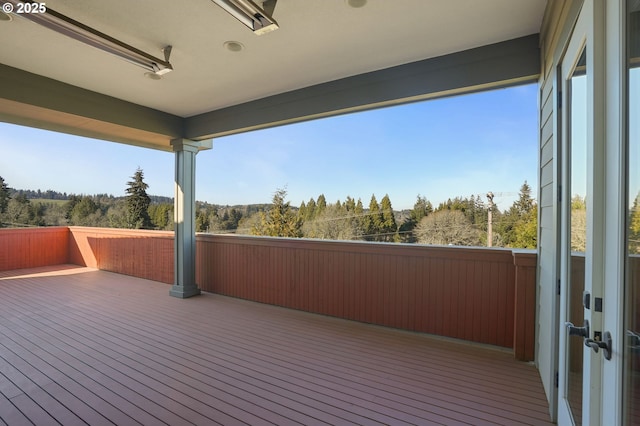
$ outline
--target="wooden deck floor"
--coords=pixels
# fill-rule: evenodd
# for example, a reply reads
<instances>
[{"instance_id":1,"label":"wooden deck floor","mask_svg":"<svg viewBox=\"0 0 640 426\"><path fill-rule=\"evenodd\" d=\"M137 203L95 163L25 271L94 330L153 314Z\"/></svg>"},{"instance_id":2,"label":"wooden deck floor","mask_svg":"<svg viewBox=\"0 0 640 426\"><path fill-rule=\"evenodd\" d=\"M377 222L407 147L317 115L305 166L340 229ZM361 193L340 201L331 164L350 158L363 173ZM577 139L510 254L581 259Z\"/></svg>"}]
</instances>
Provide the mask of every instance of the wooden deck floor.
<instances>
[{"instance_id":1,"label":"wooden deck floor","mask_svg":"<svg viewBox=\"0 0 640 426\"><path fill-rule=\"evenodd\" d=\"M548 424L547 407L536 368L514 360L510 353L497 349L456 342L208 294L185 300L168 297L169 285L86 268L60 267L24 271L0 272L0 424L74 425L131 424L211 425L310 424L473 424Z\"/></svg>"}]
</instances>

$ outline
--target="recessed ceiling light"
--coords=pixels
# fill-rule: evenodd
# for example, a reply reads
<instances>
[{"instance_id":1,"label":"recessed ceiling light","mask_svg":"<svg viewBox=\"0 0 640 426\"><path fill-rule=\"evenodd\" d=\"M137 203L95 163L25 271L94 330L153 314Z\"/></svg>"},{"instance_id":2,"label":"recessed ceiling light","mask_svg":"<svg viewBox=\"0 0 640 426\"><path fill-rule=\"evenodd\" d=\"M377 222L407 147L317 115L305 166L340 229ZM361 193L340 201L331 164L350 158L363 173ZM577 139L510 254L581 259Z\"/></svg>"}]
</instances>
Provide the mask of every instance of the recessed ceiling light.
<instances>
[{"instance_id":1,"label":"recessed ceiling light","mask_svg":"<svg viewBox=\"0 0 640 426\"><path fill-rule=\"evenodd\" d=\"M367 2L367 0L346 0L346 2L350 7L355 8L359 8L365 6Z\"/></svg>"},{"instance_id":2,"label":"recessed ceiling light","mask_svg":"<svg viewBox=\"0 0 640 426\"><path fill-rule=\"evenodd\" d=\"M238 52L243 50L245 46L241 43L236 41L226 41L223 45L226 49L232 52Z\"/></svg>"},{"instance_id":3,"label":"recessed ceiling light","mask_svg":"<svg viewBox=\"0 0 640 426\"><path fill-rule=\"evenodd\" d=\"M10 21L12 20L12 16L11 15L0 11L0 21Z\"/></svg>"},{"instance_id":4,"label":"recessed ceiling light","mask_svg":"<svg viewBox=\"0 0 640 426\"><path fill-rule=\"evenodd\" d=\"M162 79L162 75L152 72L145 72L144 75L147 78L153 80L158 80Z\"/></svg>"}]
</instances>

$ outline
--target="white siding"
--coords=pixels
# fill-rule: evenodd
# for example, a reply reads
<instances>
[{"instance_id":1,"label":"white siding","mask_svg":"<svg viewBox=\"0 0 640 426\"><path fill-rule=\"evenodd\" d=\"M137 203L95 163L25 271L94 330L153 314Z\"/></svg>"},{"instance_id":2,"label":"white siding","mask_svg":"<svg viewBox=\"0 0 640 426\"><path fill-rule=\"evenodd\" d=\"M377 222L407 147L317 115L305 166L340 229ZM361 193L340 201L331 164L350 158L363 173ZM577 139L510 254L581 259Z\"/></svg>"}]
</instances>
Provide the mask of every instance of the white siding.
<instances>
[{"instance_id":1,"label":"white siding","mask_svg":"<svg viewBox=\"0 0 640 426\"><path fill-rule=\"evenodd\" d=\"M540 212L539 221L540 227L538 244L539 248L538 280L537 293L538 298L537 311L538 322L536 329L536 361L547 397L550 402L554 397L554 377L556 368L555 349L557 345L556 316L557 295L556 288L556 269L557 265L556 252L556 235L557 235L555 210L556 190L554 161L555 155L554 123L555 119L554 109L553 82L551 77L541 83L540 94L541 115L540 120L541 125L540 134L540 161L539 204Z\"/></svg>"},{"instance_id":2,"label":"white siding","mask_svg":"<svg viewBox=\"0 0 640 426\"><path fill-rule=\"evenodd\" d=\"M581 6L582 0L549 0L541 30L540 41L542 60L539 101L540 108L539 195L539 224L537 290L536 361L553 417L557 417L557 391L554 380L558 361L558 342L559 320L558 313L559 299L557 295L558 265L559 205L558 201L559 167L558 148L560 143L559 130L559 117L560 111L556 108L558 95L556 86L557 70L559 62Z\"/></svg>"}]
</instances>

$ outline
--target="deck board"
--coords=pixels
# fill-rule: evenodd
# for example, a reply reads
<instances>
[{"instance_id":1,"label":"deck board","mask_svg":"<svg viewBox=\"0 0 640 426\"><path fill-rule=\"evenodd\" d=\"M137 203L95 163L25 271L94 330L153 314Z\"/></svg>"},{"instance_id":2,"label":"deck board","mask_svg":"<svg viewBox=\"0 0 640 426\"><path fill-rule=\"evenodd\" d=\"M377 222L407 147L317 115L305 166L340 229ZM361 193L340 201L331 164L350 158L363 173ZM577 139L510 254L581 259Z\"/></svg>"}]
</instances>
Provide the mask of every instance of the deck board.
<instances>
[{"instance_id":1,"label":"deck board","mask_svg":"<svg viewBox=\"0 0 640 426\"><path fill-rule=\"evenodd\" d=\"M538 374L534 366L513 360L513 355L505 350L385 328L210 294L185 300L168 297L168 285L87 268L57 267L0 273L0 424L23 424L27 418L35 424L48 424L55 420L63 424L371 424L548 424L548 409Z\"/></svg>"}]
</instances>

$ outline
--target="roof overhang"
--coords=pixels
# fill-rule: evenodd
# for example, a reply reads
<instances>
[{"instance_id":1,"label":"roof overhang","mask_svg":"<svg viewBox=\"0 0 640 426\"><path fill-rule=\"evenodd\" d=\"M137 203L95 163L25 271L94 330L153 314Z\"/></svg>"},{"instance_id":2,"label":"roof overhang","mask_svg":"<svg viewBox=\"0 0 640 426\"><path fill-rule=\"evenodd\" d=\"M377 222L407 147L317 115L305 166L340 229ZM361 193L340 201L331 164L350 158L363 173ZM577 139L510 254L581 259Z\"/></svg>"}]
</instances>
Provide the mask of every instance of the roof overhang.
<instances>
[{"instance_id":1,"label":"roof overhang","mask_svg":"<svg viewBox=\"0 0 640 426\"><path fill-rule=\"evenodd\" d=\"M210 1L190 0L186 3L163 0L151 11L139 3L122 0L101 3L96 0L49 0L46 6L142 50L153 51L149 39L157 40L156 48L173 44L171 60L174 70L159 82L142 78L139 68L16 16L10 23L0 21L0 38L11 41L0 46L0 121L170 151L170 141L177 138L198 140L344 113L537 81L541 69L538 34L546 0L515 2L511 0L459 0L444 2L421 0L397 0L393 2L370 0L364 8L350 9L343 1L303 2L280 1L274 12L280 27L277 31L257 37ZM239 56L217 50L225 39L236 39L247 47Z\"/></svg>"}]
</instances>

